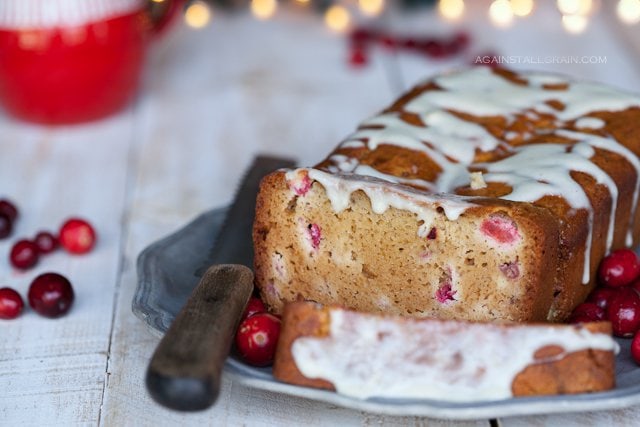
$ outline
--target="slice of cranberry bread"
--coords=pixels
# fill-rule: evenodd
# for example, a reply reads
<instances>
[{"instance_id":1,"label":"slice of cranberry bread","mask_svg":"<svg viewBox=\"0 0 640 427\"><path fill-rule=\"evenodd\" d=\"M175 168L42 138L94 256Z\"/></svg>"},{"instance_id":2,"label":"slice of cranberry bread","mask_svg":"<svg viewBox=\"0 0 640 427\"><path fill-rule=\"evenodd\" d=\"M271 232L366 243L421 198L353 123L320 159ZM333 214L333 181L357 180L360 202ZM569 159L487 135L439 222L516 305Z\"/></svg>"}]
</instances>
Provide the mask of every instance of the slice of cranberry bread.
<instances>
[{"instance_id":1,"label":"slice of cranberry bread","mask_svg":"<svg viewBox=\"0 0 640 427\"><path fill-rule=\"evenodd\" d=\"M611 328L608 321L581 325L539 325L506 324L427 319L363 313L306 302L295 302L286 305L273 371L275 378L288 383L335 390L343 394L362 399L371 397L433 399L452 401L487 401L519 396L551 395L603 391L615 387L614 356L617 346L611 335Z\"/></svg>"}]
</instances>

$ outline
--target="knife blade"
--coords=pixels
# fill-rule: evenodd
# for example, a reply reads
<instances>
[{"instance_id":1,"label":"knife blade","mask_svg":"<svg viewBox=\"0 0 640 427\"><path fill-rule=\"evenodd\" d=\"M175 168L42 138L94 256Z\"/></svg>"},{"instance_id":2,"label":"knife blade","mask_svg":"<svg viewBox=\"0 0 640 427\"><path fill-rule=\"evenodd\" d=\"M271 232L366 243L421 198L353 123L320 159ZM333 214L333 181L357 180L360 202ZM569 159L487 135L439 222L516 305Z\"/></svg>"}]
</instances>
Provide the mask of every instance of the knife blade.
<instances>
[{"instance_id":1,"label":"knife blade","mask_svg":"<svg viewBox=\"0 0 640 427\"><path fill-rule=\"evenodd\" d=\"M209 264L198 270L195 274L203 276L182 309L178 314L157 347L150 361L146 375L146 386L152 398L163 406L180 411L193 411L206 409L214 403L219 395L222 369L231 347L232 340L242 314L253 290L253 273L249 267L253 262L252 227L259 184L263 176L277 169L294 165L293 160L259 155L255 160L242 181L232 205L228 211L226 220L220 230L208 258Z\"/></svg>"},{"instance_id":2,"label":"knife blade","mask_svg":"<svg viewBox=\"0 0 640 427\"><path fill-rule=\"evenodd\" d=\"M210 250L207 263L194 272L200 278L209 266L215 264L239 264L253 266L253 254L252 231L257 196L261 179L268 174L278 169L291 167L295 166L295 161L285 158L265 156L258 156L247 171L238 188L233 203L229 209L225 220Z\"/></svg>"}]
</instances>

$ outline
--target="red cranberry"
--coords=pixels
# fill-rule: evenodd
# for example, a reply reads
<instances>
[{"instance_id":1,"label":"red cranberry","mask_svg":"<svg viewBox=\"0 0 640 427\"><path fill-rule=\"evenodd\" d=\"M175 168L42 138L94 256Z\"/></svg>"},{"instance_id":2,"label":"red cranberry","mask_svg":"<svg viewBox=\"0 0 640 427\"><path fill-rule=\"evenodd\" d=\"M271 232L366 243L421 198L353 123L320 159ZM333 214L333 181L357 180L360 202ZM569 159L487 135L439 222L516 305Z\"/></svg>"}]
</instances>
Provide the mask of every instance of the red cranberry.
<instances>
[{"instance_id":1,"label":"red cranberry","mask_svg":"<svg viewBox=\"0 0 640 427\"><path fill-rule=\"evenodd\" d=\"M513 244L522 238L521 237L516 223L511 219L502 215L496 214L492 214L480 224L480 231L487 236L501 244Z\"/></svg>"},{"instance_id":2,"label":"red cranberry","mask_svg":"<svg viewBox=\"0 0 640 427\"><path fill-rule=\"evenodd\" d=\"M402 41L402 46L405 48L410 49L414 49L418 47L418 43L415 39L411 38L407 38Z\"/></svg>"},{"instance_id":3,"label":"red cranberry","mask_svg":"<svg viewBox=\"0 0 640 427\"><path fill-rule=\"evenodd\" d=\"M66 221L62 226L59 233L59 240L61 245L69 252L73 254L83 254L88 252L94 247L96 239L96 234L90 223L82 219L77 218L73 218Z\"/></svg>"},{"instance_id":4,"label":"red cranberry","mask_svg":"<svg viewBox=\"0 0 640 427\"><path fill-rule=\"evenodd\" d=\"M256 314L266 312L266 308L263 302L260 298L251 297L243 314L242 319L243 320Z\"/></svg>"},{"instance_id":5,"label":"red cranberry","mask_svg":"<svg viewBox=\"0 0 640 427\"><path fill-rule=\"evenodd\" d=\"M350 36L352 42L361 45L372 40L376 36L373 32L366 29L360 28L353 31Z\"/></svg>"},{"instance_id":6,"label":"red cranberry","mask_svg":"<svg viewBox=\"0 0 640 427\"><path fill-rule=\"evenodd\" d=\"M14 222L17 218L19 213L18 210L14 204L10 201L6 199L0 199L0 213L4 214L9 218L11 222Z\"/></svg>"},{"instance_id":7,"label":"red cranberry","mask_svg":"<svg viewBox=\"0 0 640 427\"><path fill-rule=\"evenodd\" d=\"M607 318L611 321L614 335L621 337L629 337L633 336L640 326L640 297L633 289L625 288L619 291L610 301L607 310Z\"/></svg>"},{"instance_id":8,"label":"red cranberry","mask_svg":"<svg viewBox=\"0 0 640 427\"><path fill-rule=\"evenodd\" d=\"M9 217L5 214L0 212L0 239L3 239L10 236L13 230L13 223Z\"/></svg>"},{"instance_id":9,"label":"red cranberry","mask_svg":"<svg viewBox=\"0 0 640 427\"><path fill-rule=\"evenodd\" d=\"M312 181L306 172L305 172L301 179L290 183L290 186L293 190L298 196L304 196L308 192L312 185Z\"/></svg>"},{"instance_id":10,"label":"red cranberry","mask_svg":"<svg viewBox=\"0 0 640 427\"><path fill-rule=\"evenodd\" d=\"M588 302L594 303L601 308L606 310L607 307L611 298L617 293L616 289L603 287L596 287L590 294L587 299Z\"/></svg>"},{"instance_id":11,"label":"red cranberry","mask_svg":"<svg viewBox=\"0 0 640 427\"><path fill-rule=\"evenodd\" d=\"M636 363L636 364L640 365L640 331L637 331L632 341L631 346L631 354L633 359Z\"/></svg>"},{"instance_id":12,"label":"red cranberry","mask_svg":"<svg viewBox=\"0 0 640 427\"><path fill-rule=\"evenodd\" d=\"M626 249L621 249L613 252L604 258L599 266L598 275L600 281L604 286L617 287L629 285L632 282L640 275L640 261L637 256L632 250Z\"/></svg>"},{"instance_id":13,"label":"red cranberry","mask_svg":"<svg viewBox=\"0 0 640 427\"><path fill-rule=\"evenodd\" d=\"M640 294L640 280L636 280L629 286L633 289Z\"/></svg>"},{"instance_id":14,"label":"red cranberry","mask_svg":"<svg viewBox=\"0 0 640 427\"><path fill-rule=\"evenodd\" d=\"M322 238L322 234L320 226L314 223L315 224L309 224L308 227L309 233L309 237L311 241L312 246L314 249L318 249Z\"/></svg>"},{"instance_id":15,"label":"red cranberry","mask_svg":"<svg viewBox=\"0 0 640 427\"><path fill-rule=\"evenodd\" d=\"M51 233L47 231L42 231L37 233L34 239L34 242L38 248L41 254L48 254L54 251L58 246L58 239Z\"/></svg>"},{"instance_id":16,"label":"red cranberry","mask_svg":"<svg viewBox=\"0 0 640 427\"><path fill-rule=\"evenodd\" d=\"M353 48L351 51L349 61L350 65L356 68L360 68L368 64L368 56L363 48Z\"/></svg>"},{"instance_id":17,"label":"red cranberry","mask_svg":"<svg viewBox=\"0 0 640 427\"><path fill-rule=\"evenodd\" d=\"M43 316L53 318L62 316L68 312L74 300L74 293L71 284L68 279L61 275L56 273L45 273L35 278L31 284L28 293L28 297L29 305L37 312Z\"/></svg>"},{"instance_id":18,"label":"red cranberry","mask_svg":"<svg viewBox=\"0 0 640 427\"><path fill-rule=\"evenodd\" d=\"M445 45L439 41L434 40L430 40L423 44L422 49L427 56L438 59L447 56L447 50Z\"/></svg>"},{"instance_id":19,"label":"red cranberry","mask_svg":"<svg viewBox=\"0 0 640 427\"><path fill-rule=\"evenodd\" d=\"M452 290L452 286L450 282L446 282L440 285L435 294L436 300L441 303L446 303L449 301L456 301L455 295L458 291Z\"/></svg>"},{"instance_id":20,"label":"red cranberry","mask_svg":"<svg viewBox=\"0 0 640 427\"><path fill-rule=\"evenodd\" d=\"M512 262L508 262L500 265L499 268L502 273L507 278L512 280L516 279L520 276L519 263L517 260Z\"/></svg>"},{"instance_id":21,"label":"red cranberry","mask_svg":"<svg viewBox=\"0 0 640 427\"><path fill-rule=\"evenodd\" d=\"M277 342L280 332L280 320L276 317L267 313L258 313L244 320L240 325L236 334L235 340L236 346L243 360L248 363L255 366L267 366L273 363Z\"/></svg>"},{"instance_id":22,"label":"red cranberry","mask_svg":"<svg viewBox=\"0 0 640 427\"><path fill-rule=\"evenodd\" d=\"M384 36L380 38L380 42L383 47L390 50L395 50L398 46L400 44L398 40L397 41L394 37L388 36Z\"/></svg>"},{"instance_id":23,"label":"red cranberry","mask_svg":"<svg viewBox=\"0 0 640 427\"><path fill-rule=\"evenodd\" d=\"M456 45L457 45L459 49L463 49L467 47L468 46L470 41L470 37L468 33L464 32L460 32L455 35L453 40Z\"/></svg>"},{"instance_id":24,"label":"red cranberry","mask_svg":"<svg viewBox=\"0 0 640 427\"><path fill-rule=\"evenodd\" d=\"M433 240L437 238L437 231L436 227L432 227L429 232L427 236L428 241L429 240Z\"/></svg>"},{"instance_id":25,"label":"red cranberry","mask_svg":"<svg viewBox=\"0 0 640 427\"><path fill-rule=\"evenodd\" d=\"M605 310L603 308L592 302L586 302L577 306L573 311L571 317L584 316L588 318L592 321L598 321L605 320L606 314Z\"/></svg>"},{"instance_id":26,"label":"red cranberry","mask_svg":"<svg viewBox=\"0 0 640 427\"><path fill-rule=\"evenodd\" d=\"M8 287L0 288L0 319L7 319L5 320L13 319L19 316L24 306L24 303L20 295L14 290Z\"/></svg>"},{"instance_id":27,"label":"red cranberry","mask_svg":"<svg viewBox=\"0 0 640 427\"><path fill-rule=\"evenodd\" d=\"M37 245L29 240L23 239L16 242L13 246L10 253L10 262L15 268L22 269L29 269L37 264L39 257L39 251Z\"/></svg>"}]
</instances>

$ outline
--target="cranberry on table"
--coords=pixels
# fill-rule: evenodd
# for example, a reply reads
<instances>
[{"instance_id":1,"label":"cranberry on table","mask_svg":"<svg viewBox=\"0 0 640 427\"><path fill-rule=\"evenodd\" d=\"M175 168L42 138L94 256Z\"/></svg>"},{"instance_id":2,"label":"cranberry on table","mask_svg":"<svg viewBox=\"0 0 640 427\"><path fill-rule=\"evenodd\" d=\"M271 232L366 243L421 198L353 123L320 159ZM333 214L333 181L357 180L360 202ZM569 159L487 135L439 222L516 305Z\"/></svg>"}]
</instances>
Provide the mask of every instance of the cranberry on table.
<instances>
[{"instance_id":1,"label":"cranberry on table","mask_svg":"<svg viewBox=\"0 0 640 427\"><path fill-rule=\"evenodd\" d=\"M359 44L363 44L372 40L376 37L375 33L367 29L360 28L353 31L350 36L352 42Z\"/></svg>"},{"instance_id":2,"label":"cranberry on table","mask_svg":"<svg viewBox=\"0 0 640 427\"><path fill-rule=\"evenodd\" d=\"M601 283L606 286L613 287L619 287L631 284L640 274L640 261L637 255L632 250L626 249L621 249L613 252L604 258L599 266L598 277Z\"/></svg>"},{"instance_id":3,"label":"cranberry on table","mask_svg":"<svg viewBox=\"0 0 640 427\"><path fill-rule=\"evenodd\" d=\"M633 359L636 363L636 364L640 365L640 331L637 331L632 341L631 346L631 354Z\"/></svg>"},{"instance_id":4,"label":"cranberry on table","mask_svg":"<svg viewBox=\"0 0 640 427\"><path fill-rule=\"evenodd\" d=\"M41 254L48 254L52 252L57 249L58 245L58 238L51 233L47 231L42 231L37 233L34 239L34 242L38 248Z\"/></svg>"},{"instance_id":5,"label":"cranberry on table","mask_svg":"<svg viewBox=\"0 0 640 427\"><path fill-rule=\"evenodd\" d=\"M6 287L0 289L0 319L10 320L15 318L19 316L24 306L24 302L18 292L13 289Z\"/></svg>"},{"instance_id":6,"label":"cranberry on table","mask_svg":"<svg viewBox=\"0 0 640 427\"><path fill-rule=\"evenodd\" d=\"M276 347L280 332L280 320L276 317L267 313L258 313L242 321L236 333L235 342L238 351L243 360L249 364L256 366L267 366L273 363Z\"/></svg>"},{"instance_id":7,"label":"cranberry on table","mask_svg":"<svg viewBox=\"0 0 640 427\"><path fill-rule=\"evenodd\" d=\"M352 66L357 68L365 66L368 62L368 57L366 52L364 48L358 47L354 47L351 51L349 59L349 62Z\"/></svg>"},{"instance_id":8,"label":"cranberry on table","mask_svg":"<svg viewBox=\"0 0 640 427\"><path fill-rule=\"evenodd\" d=\"M243 320L254 315L259 313L263 313L267 311L265 306L263 302L260 298L255 297L251 297L243 314L242 319Z\"/></svg>"},{"instance_id":9,"label":"cranberry on table","mask_svg":"<svg viewBox=\"0 0 640 427\"><path fill-rule=\"evenodd\" d=\"M625 288L619 291L610 301L607 310L607 317L612 325L614 335L620 337L632 337L640 327L640 297L633 289Z\"/></svg>"},{"instance_id":10,"label":"cranberry on table","mask_svg":"<svg viewBox=\"0 0 640 427\"><path fill-rule=\"evenodd\" d=\"M31 284L28 293L28 297L29 305L38 313L43 316L53 318L59 317L67 313L71 307L74 300L74 294L72 286L68 279L61 275L56 273L45 273L35 278Z\"/></svg>"},{"instance_id":11,"label":"cranberry on table","mask_svg":"<svg viewBox=\"0 0 640 427\"><path fill-rule=\"evenodd\" d=\"M9 258L12 265L16 268L24 270L32 267L37 264L39 257L39 250L36 244L29 240L23 239L16 242L12 247Z\"/></svg>"},{"instance_id":12,"label":"cranberry on table","mask_svg":"<svg viewBox=\"0 0 640 427\"><path fill-rule=\"evenodd\" d=\"M5 214L0 212L0 239L3 239L10 236L13 230L13 223L9 217Z\"/></svg>"},{"instance_id":13,"label":"cranberry on table","mask_svg":"<svg viewBox=\"0 0 640 427\"><path fill-rule=\"evenodd\" d=\"M9 218L11 222L13 222L17 219L18 215L18 210L14 204L10 201L6 199L0 199L0 213L4 214L5 215Z\"/></svg>"},{"instance_id":14,"label":"cranberry on table","mask_svg":"<svg viewBox=\"0 0 640 427\"><path fill-rule=\"evenodd\" d=\"M84 254L90 251L94 247L96 240L96 234L91 224L83 219L77 218L71 218L64 223L61 228L59 234L59 242L67 251L73 254Z\"/></svg>"}]
</instances>

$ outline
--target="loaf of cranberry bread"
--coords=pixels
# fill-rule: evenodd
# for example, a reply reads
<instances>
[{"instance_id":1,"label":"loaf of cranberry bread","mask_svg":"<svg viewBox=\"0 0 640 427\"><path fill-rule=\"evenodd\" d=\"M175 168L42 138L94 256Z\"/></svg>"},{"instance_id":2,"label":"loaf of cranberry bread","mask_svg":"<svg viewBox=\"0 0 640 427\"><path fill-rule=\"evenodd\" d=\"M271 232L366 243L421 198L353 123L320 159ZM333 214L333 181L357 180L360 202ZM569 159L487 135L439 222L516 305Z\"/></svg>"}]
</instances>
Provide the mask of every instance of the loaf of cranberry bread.
<instances>
[{"instance_id":1,"label":"loaf of cranberry bread","mask_svg":"<svg viewBox=\"0 0 640 427\"><path fill-rule=\"evenodd\" d=\"M263 180L257 202L254 236L256 281L264 299L274 312L281 312L285 302L301 298L366 311L448 319L531 321L563 321L592 289L598 262L608 251L636 243L640 234L638 200L640 160L640 98L600 84L579 82L551 74L509 72L479 67L433 78L410 91L382 113L366 121L325 160L314 167L275 172Z\"/></svg>"},{"instance_id":2,"label":"loaf of cranberry bread","mask_svg":"<svg viewBox=\"0 0 640 427\"><path fill-rule=\"evenodd\" d=\"M417 319L401 316L362 313L334 307L325 308L311 302L294 302L286 305L273 370L275 378L292 384L336 390L342 394L364 399L371 397L433 399L453 401L478 401L495 400L518 396L551 395L603 391L615 386L614 362L617 346L611 335L611 323L601 322L578 325L473 323L465 321L427 319Z\"/></svg>"}]
</instances>

